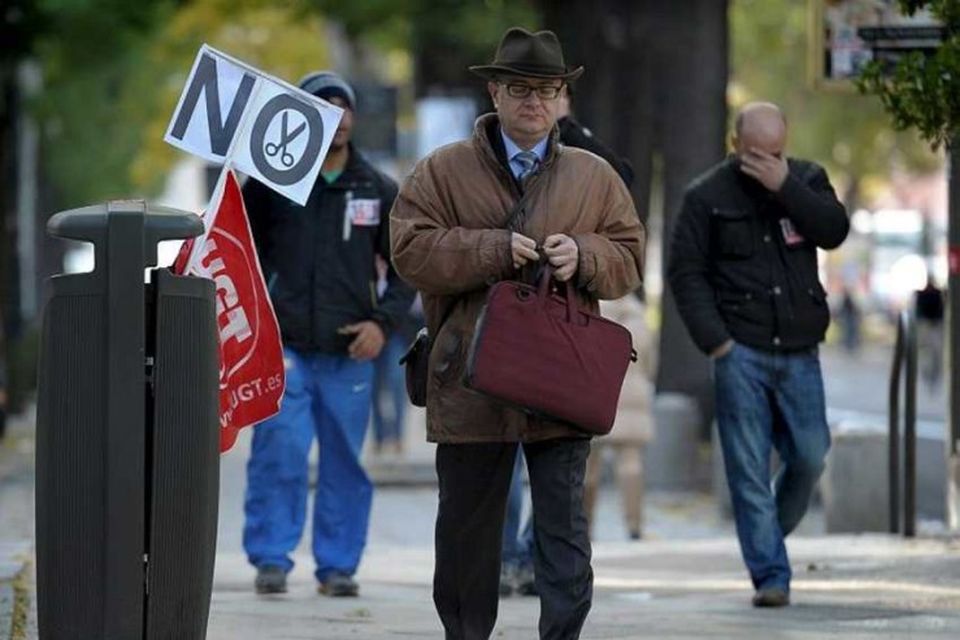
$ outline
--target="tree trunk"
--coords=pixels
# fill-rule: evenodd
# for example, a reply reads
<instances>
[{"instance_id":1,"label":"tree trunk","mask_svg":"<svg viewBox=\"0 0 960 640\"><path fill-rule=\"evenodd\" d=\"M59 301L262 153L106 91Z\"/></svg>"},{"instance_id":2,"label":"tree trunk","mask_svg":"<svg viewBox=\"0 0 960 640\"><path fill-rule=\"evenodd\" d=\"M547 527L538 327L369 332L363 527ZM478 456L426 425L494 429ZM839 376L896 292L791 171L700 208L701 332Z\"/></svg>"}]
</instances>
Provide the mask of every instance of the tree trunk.
<instances>
[{"instance_id":1,"label":"tree trunk","mask_svg":"<svg viewBox=\"0 0 960 640\"><path fill-rule=\"evenodd\" d=\"M657 3L662 26L657 32L660 52L658 85L667 88L659 105L661 138L659 146L664 156L664 231L663 262L664 274L670 257L670 243L676 214L681 206L684 188L692 179L723 158L727 123L726 92L728 64L727 0L689 0L683 3ZM709 362L694 345L681 321L669 286L665 286L662 304L662 325L657 390L689 394L697 398L707 419L712 420L712 388Z\"/></svg>"},{"instance_id":2,"label":"tree trunk","mask_svg":"<svg viewBox=\"0 0 960 640\"><path fill-rule=\"evenodd\" d=\"M0 64L0 323L0 349L5 349L18 330L19 298L17 294L16 245L16 188L17 182L16 153L17 86L15 64ZM5 353L0 353L0 360L4 359Z\"/></svg>"},{"instance_id":3,"label":"tree trunk","mask_svg":"<svg viewBox=\"0 0 960 640\"><path fill-rule=\"evenodd\" d=\"M572 108L579 120L591 129L598 138L628 160L634 168L635 177L632 190L641 219L646 220L649 208L653 146L653 133L655 127L653 69L655 64L646 44L651 36L650 10L657 3L653 0L599 0L595 3L567 1L540 2L545 26L556 32L562 43L567 65L584 65L585 71L573 88Z\"/></svg>"},{"instance_id":4,"label":"tree trunk","mask_svg":"<svg viewBox=\"0 0 960 640\"><path fill-rule=\"evenodd\" d=\"M663 158L664 219L662 256L665 273L675 215L680 207L683 191L689 181L723 158L727 119L726 100L728 61L727 0L692 0L670 3L653 0L600 0L591 4L567 0L540 3L546 27L558 32L569 64L584 64L586 71L575 87L573 105L580 119L632 163L637 175L633 190L642 218L649 211L654 154ZM707 424L712 417L712 393L708 360L696 349L681 320L667 285L661 303L662 321L657 388L659 392L678 392L697 397Z\"/></svg>"},{"instance_id":5,"label":"tree trunk","mask_svg":"<svg viewBox=\"0 0 960 640\"><path fill-rule=\"evenodd\" d=\"M462 96L474 98L479 113L484 113L492 108L485 81L468 71L468 66L485 63L488 56L492 57L496 44L492 42L489 48L481 54L470 49L450 30L449 25L461 19L462 7L458 0L445 0L438 2L426 3L421 12L411 20L413 32L411 40L413 47L415 96L419 100L428 96Z\"/></svg>"}]
</instances>

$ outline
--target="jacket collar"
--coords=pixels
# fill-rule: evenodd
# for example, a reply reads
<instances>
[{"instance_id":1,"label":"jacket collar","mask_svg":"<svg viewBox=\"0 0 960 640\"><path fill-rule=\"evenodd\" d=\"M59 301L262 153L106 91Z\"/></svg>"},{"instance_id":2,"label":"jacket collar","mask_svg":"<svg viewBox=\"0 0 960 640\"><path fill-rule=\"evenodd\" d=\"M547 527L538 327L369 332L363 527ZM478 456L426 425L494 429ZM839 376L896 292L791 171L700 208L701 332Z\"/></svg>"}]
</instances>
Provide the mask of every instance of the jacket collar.
<instances>
[{"instance_id":1,"label":"jacket collar","mask_svg":"<svg viewBox=\"0 0 960 640\"><path fill-rule=\"evenodd\" d=\"M327 188L351 188L360 182L369 181L369 165L366 160L356 147L352 143L348 143L349 149L349 155L348 160L342 172L332 184L323 184ZM318 176L318 183L323 181L322 176Z\"/></svg>"},{"instance_id":2,"label":"jacket collar","mask_svg":"<svg viewBox=\"0 0 960 640\"><path fill-rule=\"evenodd\" d=\"M512 172L509 168L503 141L500 133L499 118L496 113L489 113L479 116L474 124L473 143L487 163L501 173L504 179L516 185ZM555 125L550 133L547 148L538 175L548 171L560 153L559 134L559 128Z\"/></svg>"},{"instance_id":3,"label":"jacket collar","mask_svg":"<svg viewBox=\"0 0 960 640\"><path fill-rule=\"evenodd\" d=\"M501 138L505 148L505 152L508 160L525 151L517 145L506 133L501 127L499 130ZM536 155L538 163L542 163L549 143L549 135L546 136L532 148L530 150Z\"/></svg>"}]
</instances>

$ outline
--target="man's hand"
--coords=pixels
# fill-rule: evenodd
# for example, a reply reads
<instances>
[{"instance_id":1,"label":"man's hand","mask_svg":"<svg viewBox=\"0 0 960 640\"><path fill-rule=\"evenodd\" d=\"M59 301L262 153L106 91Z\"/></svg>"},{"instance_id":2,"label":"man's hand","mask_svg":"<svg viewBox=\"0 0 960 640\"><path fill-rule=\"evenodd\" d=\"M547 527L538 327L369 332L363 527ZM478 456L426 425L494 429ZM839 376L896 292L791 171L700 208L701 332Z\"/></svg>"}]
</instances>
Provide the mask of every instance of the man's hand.
<instances>
[{"instance_id":1,"label":"man's hand","mask_svg":"<svg viewBox=\"0 0 960 640\"><path fill-rule=\"evenodd\" d=\"M785 157L777 157L756 148L750 148L748 152L740 156L741 170L761 183L764 187L773 192L779 191L788 176L788 165Z\"/></svg>"},{"instance_id":2,"label":"man's hand","mask_svg":"<svg viewBox=\"0 0 960 640\"><path fill-rule=\"evenodd\" d=\"M545 238L544 249L551 265L555 268L554 277L559 281L564 282L570 280L576 272L579 264L579 248L575 241L565 234L555 234Z\"/></svg>"},{"instance_id":3,"label":"man's hand","mask_svg":"<svg viewBox=\"0 0 960 640\"><path fill-rule=\"evenodd\" d=\"M365 321L338 328L338 333L342 335L356 335L349 347L348 353L352 359L360 361L372 360L380 354L385 342L385 336L379 325L373 321Z\"/></svg>"},{"instance_id":4,"label":"man's hand","mask_svg":"<svg viewBox=\"0 0 960 640\"><path fill-rule=\"evenodd\" d=\"M735 343L733 339L729 339L723 343L709 354L710 358L715 360L723 357L730 353L734 347Z\"/></svg>"},{"instance_id":5,"label":"man's hand","mask_svg":"<svg viewBox=\"0 0 960 640\"><path fill-rule=\"evenodd\" d=\"M536 250L536 241L519 233L513 232L511 242L513 265L516 270L524 266L530 261L539 261L539 255Z\"/></svg>"}]
</instances>

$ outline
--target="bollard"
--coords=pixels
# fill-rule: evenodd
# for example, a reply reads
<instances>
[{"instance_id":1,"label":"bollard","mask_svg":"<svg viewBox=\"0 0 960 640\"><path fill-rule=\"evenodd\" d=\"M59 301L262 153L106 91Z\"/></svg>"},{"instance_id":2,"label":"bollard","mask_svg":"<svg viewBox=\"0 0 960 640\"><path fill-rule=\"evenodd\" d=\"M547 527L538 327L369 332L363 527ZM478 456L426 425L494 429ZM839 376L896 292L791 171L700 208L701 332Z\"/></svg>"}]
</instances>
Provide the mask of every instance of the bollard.
<instances>
[{"instance_id":1,"label":"bollard","mask_svg":"<svg viewBox=\"0 0 960 640\"><path fill-rule=\"evenodd\" d=\"M206 633L215 552L219 471L218 434L218 353L213 281L176 276L165 269L151 269L149 285L144 282L144 269L155 265L158 241L192 237L202 232L202 222L194 214L133 201L118 201L59 213L47 225L52 236L93 242L96 268L90 273L51 277L43 321L39 370L36 465L37 587L39 632L44 640L104 638L130 640L154 638L203 639Z\"/></svg>"}]
</instances>

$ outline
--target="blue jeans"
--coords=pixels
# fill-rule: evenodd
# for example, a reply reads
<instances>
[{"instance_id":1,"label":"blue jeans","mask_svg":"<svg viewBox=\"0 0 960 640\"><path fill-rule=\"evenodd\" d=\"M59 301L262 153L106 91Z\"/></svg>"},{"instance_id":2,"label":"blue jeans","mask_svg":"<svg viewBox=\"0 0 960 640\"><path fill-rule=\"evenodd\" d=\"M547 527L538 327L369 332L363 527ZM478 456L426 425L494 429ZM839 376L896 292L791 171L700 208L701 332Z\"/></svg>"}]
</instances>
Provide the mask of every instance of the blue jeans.
<instances>
[{"instance_id":1,"label":"blue jeans","mask_svg":"<svg viewBox=\"0 0 960 640\"><path fill-rule=\"evenodd\" d=\"M717 421L729 488L731 493L737 532L743 556L755 588L789 588L791 574L784 539L797 525L805 513L817 481L824 467L824 459L830 445L830 436L825 414L824 390L817 349L788 353L767 352L736 344L731 352L715 362ZM770 462L773 447L777 450L782 464L771 486Z\"/></svg>"},{"instance_id":2,"label":"blue jeans","mask_svg":"<svg viewBox=\"0 0 960 640\"><path fill-rule=\"evenodd\" d=\"M387 340L382 352L375 362L375 372L373 392L373 410L372 419L375 439L378 444L389 441L402 441L404 418L408 402L404 367L398 362L408 347L407 341L399 334L392 334Z\"/></svg>"},{"instance_id":3,"label":"blue jeans","mask_svg":"<svg viewBox=\"0 0 960 640\"><path fill-rule=\"evenodd\" d=\"M520 566L533 563L533 518L532 513L527 519L521 530L521 520L524 497L523 471L524 465L523 451L522 447L518 447L516 460L514 465L508 497L503 530L502 551L502 563Z\"/></svg>"},{"instance_id":4,"label":"blue jeans","mask_svg":"<svg viewBox=\"0 0 960 640\"><path fill-rule=\"evenodd\" d=\"M372 485L359 460L370 412L373 363L357 362L345 356L316 353L302 353L286 348L284 352L286 368L286 388L279 414L255 427L251 455L248 465L243 542L250 563L257 567L278 566L289 572L294 564L290 557L301 539L305 517L308 487L308 455L315 435L319 443L318 481L314 499L312 548L316 564L316 578L322 581L334 572L350 575L355 573L365 545L372 498Z\"/></svg>"}]
</instances>

